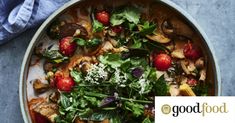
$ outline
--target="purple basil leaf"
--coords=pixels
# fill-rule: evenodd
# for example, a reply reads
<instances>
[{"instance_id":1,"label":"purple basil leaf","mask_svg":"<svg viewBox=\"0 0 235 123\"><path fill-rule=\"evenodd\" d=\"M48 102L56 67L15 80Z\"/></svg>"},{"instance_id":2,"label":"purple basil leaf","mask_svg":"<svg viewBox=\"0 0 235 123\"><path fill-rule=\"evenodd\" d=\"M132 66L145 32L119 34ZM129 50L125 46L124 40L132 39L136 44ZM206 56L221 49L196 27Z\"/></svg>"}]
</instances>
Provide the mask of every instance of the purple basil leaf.
<instances>
[{"instance_id":1,"label":"purple basil leaf","mask_svg":"<svg viewBox=\"0 0 235 123\"><path fill-rule=\"evenodd\" d=\"M142 75L144 71L142 68L136 67L138 68L134 68L132 71L132 75L137 78L140 78Z\"/></svg>"},{"instance_id":2,"label":"purple basil leaf","mask_svg":"<svg viewBox=\"0 0 235 123\"><path fill-rule=\"evenodd\" d=\"M101 102L100 107L103 107L108 105L116 100L117 99L113 96L108 97L104 98Z\"/></svg>"}]
</instances>

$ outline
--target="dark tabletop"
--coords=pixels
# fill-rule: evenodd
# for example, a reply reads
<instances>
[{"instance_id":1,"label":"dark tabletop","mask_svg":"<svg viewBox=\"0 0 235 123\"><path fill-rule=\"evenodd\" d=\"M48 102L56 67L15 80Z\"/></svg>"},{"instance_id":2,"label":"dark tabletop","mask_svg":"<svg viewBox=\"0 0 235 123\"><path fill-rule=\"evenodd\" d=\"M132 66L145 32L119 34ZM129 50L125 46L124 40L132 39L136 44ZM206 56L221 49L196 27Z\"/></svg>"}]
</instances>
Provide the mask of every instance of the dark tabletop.
<instances>
[{"instance_id":1,"label":"dark tabletop","mask_svg":"<svg viewBox=\"0 0 235 123\"><path fill-rule=\"evenodd\" d=\"M234 79L235 71L235 1L233 0L176 0L171 0L173 1L189 13L198 23L204 30L211 41L211 42L214 47L216 56L221 70L222 84L222 95L235 95L235 77ZM21 116L18 92L18 88L20 69L24 54L29 43L36 30L36 28L27 31L11 41L10 42L0 46L0 123L24 123Z\"/></svg>"}]
</instances>

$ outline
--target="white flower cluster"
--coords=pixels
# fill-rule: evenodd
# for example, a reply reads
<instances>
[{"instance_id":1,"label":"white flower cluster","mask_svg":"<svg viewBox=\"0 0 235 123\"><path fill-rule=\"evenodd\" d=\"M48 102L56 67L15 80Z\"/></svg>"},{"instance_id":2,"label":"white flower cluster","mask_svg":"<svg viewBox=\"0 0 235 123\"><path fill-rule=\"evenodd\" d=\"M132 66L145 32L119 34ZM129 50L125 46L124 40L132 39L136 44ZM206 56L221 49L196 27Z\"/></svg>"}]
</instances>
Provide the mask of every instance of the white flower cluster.
<instances>
[{"instance_id":1,"label":"white flower cluster","mask_svg":"<svg viewBox=\"0 0 235 123\"><path fill-rule=\"evenodd\" d=\"M140 88L141 88L139 92L139 94L141 94L145 93L146 90L147 92L146 88L149 84L151 82L143 77L145 76L141 76L141 77L138 82L140 84Z\"/></svg>"},{"instance_id":2,"label":"white flower cluster","mask_svg":"<svg viewBox=\"0 0 235 123\"><path fill-rule=\"evenodd\" d=\"M125 74L123 75L120 70L119 68L115 68L114 77L115 84L116 82L119 86L120 84L120 87L126 87L126 85L124 84L127 80L127 75Z\"/></svg>"},{"instance_id":3,"label":"white flower cluster","mask_svg":"<svg viewBox=\"0 0 235 123\"><path fill-rule=\"evenodd\" d=\"M100 63L98 64L92 64L91 67L87 72L87 74L85 78L85 81L87 81L93 84L99 84L99 81L102 80L106 80L108 77L108 73L109 72L105 71L106 66L104 64Z\"/></svg>"}]
</instances>

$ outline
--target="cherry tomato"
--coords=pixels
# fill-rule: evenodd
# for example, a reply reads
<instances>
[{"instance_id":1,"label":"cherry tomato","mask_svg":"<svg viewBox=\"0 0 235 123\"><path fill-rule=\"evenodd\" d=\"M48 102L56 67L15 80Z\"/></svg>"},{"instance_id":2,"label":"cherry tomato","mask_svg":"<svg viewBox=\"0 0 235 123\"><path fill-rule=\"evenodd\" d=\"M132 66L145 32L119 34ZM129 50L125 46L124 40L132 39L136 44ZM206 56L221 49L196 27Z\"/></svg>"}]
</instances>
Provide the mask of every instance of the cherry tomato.
<instances>
[{"instance_id":1,"label":"cherry tomato","mask_svg":"<svg viewBox=\"0 0 235 123\"><path fill-rule=\"evenodd\" d=\"M154 66L158 69L156 70L165 71L170 68L172 61L170 56L166 54L160 53L162 54L157 55L154 59Z\"/></svg>"},{"instance_id":2,"label":"cherry tomato","mask_svg":"<svg viewBox=\"0 0 235 123\"><path fill-rule=\"evenodd\" d=\"M103 10L104 11L97 12L95 16L98 21L104 25L109 25L110 20L110 16L108 12Z\"/></svg>"},{"instance_id":3,"label":"cherry tomato","mask_svg":"<svg viewBox=\"0 0 235 123\"><path fill-rule=\"evenodd\" d=\"M184 47L183 51L186 58L194 60L199 58L201 55L201 53L198 47L197 47L191 43L189 43L191 42L187 43Z\"/></svg>"},{"instance_id":4,"label":"cherry tomato","mask_svg":"<svg viewBox=\"0 0 235 123\"><path fill-rule=\"evenodd\" d=\"M62 39L61 39L59 43L59 49L62 54L68 56L72 56L74 53L77 47L77 45L74 41L73 43L73 38L71 37L66 37Z\"/></svg>"},{"instance_id":5,"label":"cherry tomato","mask_svg":"<svg viewBox=\"0 0 235 123\"><path fill-rule=\"evenodd\" d=\"M70 92L75 84L74 80L70 77L61 77L57 78L57 81L56 86L57 84L57 89L59 89L61 91Z\"/></svg>"},{"instance_id":6,"label":"cherry tomato","mask_svg":"<svg viewBox=\"0 0 235 123\"><path fill-rule=\"evenodd\" d=\"M118 25L120 26L115 26L111 28L113 32L117 33L121 33L123 30L122 26Z\"/></svg>"},{"instance_id":7,"label":"cherry tomato","mask_svg":"<svg viewBox=\"0 0 235 123\"><path fill-rule=\"evenodd\" d=\"M194 79L192 78L187 80L187 84L191 86L195 86L197 83L198 82Z\"/></svg>"}]
</instances>

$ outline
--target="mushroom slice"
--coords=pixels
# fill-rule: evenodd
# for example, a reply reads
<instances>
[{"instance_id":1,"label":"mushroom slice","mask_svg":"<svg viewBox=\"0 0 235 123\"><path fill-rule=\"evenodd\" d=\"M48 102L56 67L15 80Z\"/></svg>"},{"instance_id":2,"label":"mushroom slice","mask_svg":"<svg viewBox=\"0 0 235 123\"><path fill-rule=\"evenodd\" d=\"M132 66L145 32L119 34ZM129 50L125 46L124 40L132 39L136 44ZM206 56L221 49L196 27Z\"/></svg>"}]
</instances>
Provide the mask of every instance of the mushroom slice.
<instances>
[{"instance_id":1,"label":"mushroom slice","mask_svg":"<svg viewBox=\"0 0 235 123\"><path fill-rule=\"evenodd\" d=\"M128 51L128 49L127 48L123 46L124 47L114 48L113 48L112 52L114 53L118 53L126 51Z\"/></svg>"},{"instance_id":2,"label":"mushroom slice","mask_svg":"<svg viewBox=\"0 0 235 123\"><path fill-rule=\"evenodd\" d=\"M64 24L64 25L60 27L60 32L59 34L61 38L69 36L81 37L82 38L87 38L88 34L87 30L82 26L78 24L74 23L68 23Z\"/></svg>"},{"instance_id":3,"label":"mushroom slice","mask_svg":"<svg viewBox=\"0 0 235 123\"><path fill-rule=\"evenodd\" d=\"M83 73L87 73L87 72L91 67L91 62L83 61L85 62L82 61L79 66L79 67Z\"/></svg>"},{"instance_id":4,"label":"mushroom slice","mask_svg":"<svg viewBox=\"0 0 235 123\"><path fill-rule=\"evenodd\" d=\"M193 31L187 24L180 19L175 17L168 19L164 21L163 22L161 26L162 30L165 34L169 36L178 35L184 36L189 37L187 38L193 37L194 32Z\"/></svg>"},{"instance_id":5,"label":"mushroom slice","mask_svg":"<svg viewBox=\"0 0 235 123\"><path fill-rule=\"evenodd\" d=\"M190 72L187 68L188 62L186 60L182 60L181 62L181 66L183 70L186 74L190 74Z\"/></svg>"},{"instance_id":6,"label":"mushroom slice","mask_svg":"<svg viewBox=\"0 0 235 123\"><path fill-rule=\"evenodd\" d=\"M196 68L201 69L204 67L205 63L203 57L200 58L195 61L195 64Z\"/></svg>"},{"instance_id":7,"label":"mushroom slice","mask_svg":"<svg viewBox=\"0 0 235 123\"><path fill-rule=\"evenodd\" d=\"M183 51L183 49L178 49L174 50L171 54L171 55L173 58L184 59L185 57Z\"/></svg>"},{"instance_id":8,"label":"mushroom slice","mask_svg":"<svg viewBox=\"0 0 235 123\"><path fill-rule=\"evenodd\" d=\"M100 49L97 53L96 56L102 55L103 54L107 52L112 50L114 48L112 44L112 43L109 42L109 41L105 41L107 42L104 42Z\"/></svg>"},{"instance_id":9,"label":"mushroom slice","mask_svg":"<svg viewBox=\"0 0 235 123\"><path fill-rule=\"evenodd\" d=\"M193 72L196 68L194 62L190 61L189 62L189 66L188 64L187 69L191 72Z\"/></svg>"},{"instance_id":10,"label":"mushroom slice","mask_svg":"<svg viewBox=\"0 0 235 123\"><path fill-rule=\"evenodd\" d=\"M164 34L168 35L172 35L174 31L174 30L173 26L169 20L168 18L167 20L163 21L162 26L161 24L161 28Z\"/></svg>"},{"instance_id":11,"label":"mushroom slice","mask_svg":"<svg viewBox=\"0 0 235 123\"><path fill-rule=\"evenodd\" d=\"M34 80L33 85L33 87L36 93L40 94L45 92L49 89L49 85L47 84L42 83L39 79L35 79L37 80Z\"/></svg>"},{"instance_id":12,"label":"mushroom slice","mask_svg":"<svg viewBox=\"0 0 235 123\"><path fill-rule=\"evenodd\" d=\"M95 62L93 58L93 57L86 56L82 56L76 60L70 69L73 69L75 66L76 70L80 71L80 70L84 73L86 73L88 69L90 69L91 64Z\"/></svg>"},{"instance_id":13,"label":"mushroom slice","mask_svg":"<svg viewBox=\"0 0 235 123\"><path fill-rule=\"evenodd\" d=\"M109 40L111 44L115 47L119 46L118 45L118 42L114 39L110 37L109 36Z\"/></svg>"},{"instance_id":14,"label":"mushroom slice","mask_svg":"<svg viewBox=\"0 0 235 123\"><path fill-rule=\"evenodd\" d=\"M158 80L162 75L168 74L165 72L167 71L158 71L157 69L156 74Z\"/></svg>"},{"instance_id":15,"label":"mushroom slice","mask_svg":"<svg viewBox=\"0 0 235 123\"><path fill-rule=\"evenodd\" d=\"M199 81L203 81L203 83L206 79L206 71L207 70L203 69L200 71L200 76Z\"/></svg>"},{"instance_id":16,"label":"mushroom slice","mask_svg":"<svg viewBox=\"0 0 235 123\"><path fill-rule=\"evenodd\" d=\"M168 43L172 40L168 38L167 37L160 33L155 33L157 34L150 35L146 35L147 38L151 40L155 41L159 43Z\"/></svg>"},{"instance_id":17,"label":"mushroom slice","mask_svg":"<svg viewBox=\"0 0 235 123\"><path fill-rule=\"evenodd\" d=\"M179 86L175 84L171 84L173 85L170 85L170 87L169 91L171 96L178 96L180 93Z\"/></svg>"}]
</instances>

